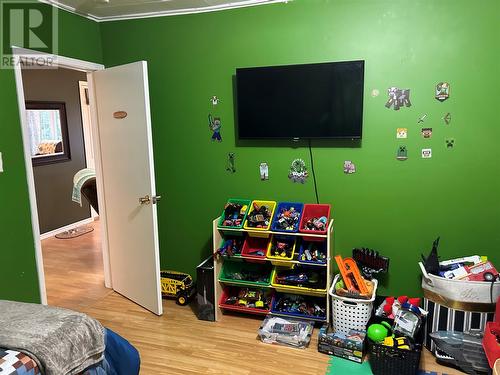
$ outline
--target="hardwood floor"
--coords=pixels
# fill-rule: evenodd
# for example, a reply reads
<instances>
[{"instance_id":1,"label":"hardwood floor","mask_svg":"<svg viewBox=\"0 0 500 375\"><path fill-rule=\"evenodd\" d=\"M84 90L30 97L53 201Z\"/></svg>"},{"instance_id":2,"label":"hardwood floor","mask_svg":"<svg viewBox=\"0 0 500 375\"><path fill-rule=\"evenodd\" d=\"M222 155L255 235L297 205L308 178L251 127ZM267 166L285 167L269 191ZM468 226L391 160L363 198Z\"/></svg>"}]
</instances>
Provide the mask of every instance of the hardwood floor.
<instances>
[{"instance_id":1,"label":"hardwood floor","mask_svg":"<svg viewBox=\"0 0 500 375\"><path fill-rule=\"evenodd\" d=\"M261 343L256 336L262 318L249 318L236 315L224 315L219 323L198 320L189 306L181 307L171 300L163 300L164 315L160 317L148 312L122 296L104 287L104 281L99 236L99 224L95 222L94 231L74 239L64 240L53 238L42 241L47 292L49 304L68 308L87 313L97 319L105 326L115 331L127 339L139 350L141 357L141 374L217 374L246 375L251 374L268 375L325 375L329 356L317 352L317 329L308 348L303 350ZM422 367L429 371L441 372L452 375L462 373L457 371L437 365L429 352L423 354Z\"/></svg>"}]
</instances>

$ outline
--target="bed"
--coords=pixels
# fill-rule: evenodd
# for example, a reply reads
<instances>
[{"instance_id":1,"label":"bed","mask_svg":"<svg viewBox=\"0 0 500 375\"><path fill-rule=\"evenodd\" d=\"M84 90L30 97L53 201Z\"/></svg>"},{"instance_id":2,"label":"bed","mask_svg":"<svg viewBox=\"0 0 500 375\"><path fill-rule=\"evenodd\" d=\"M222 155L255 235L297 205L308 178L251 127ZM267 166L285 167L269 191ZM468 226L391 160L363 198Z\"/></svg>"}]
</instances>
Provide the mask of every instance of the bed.
<instances>
[{"instance_id":1,"label":"bed","mask_svg":"<svg viewBox=\"0 0 500 375\"><path fill-rule=\"evenodd\" d=\"M140 359L138 351L125 339L111 330L103 327L98 321L84 314L64 309L33 304L29 304L0 300L0 375L32 375L36 374L57 375L138 375L140 366Z\"/></svg>"}]
</instances>

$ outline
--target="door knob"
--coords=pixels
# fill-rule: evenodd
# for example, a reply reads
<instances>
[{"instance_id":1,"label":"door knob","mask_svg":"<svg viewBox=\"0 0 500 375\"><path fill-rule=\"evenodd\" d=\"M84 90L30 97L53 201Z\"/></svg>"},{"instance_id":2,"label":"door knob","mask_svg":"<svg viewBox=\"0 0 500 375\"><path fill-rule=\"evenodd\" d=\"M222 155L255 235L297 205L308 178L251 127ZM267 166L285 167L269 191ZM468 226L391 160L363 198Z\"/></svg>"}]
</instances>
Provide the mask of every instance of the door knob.
<instances>
[{"instance_id":1,"label":"door knob","mask_svg":"<svg viewBox=\"0 0 500 375\"><path fill-rule=\"evenodd\" d=\"M153 196L151 199L152 203L155 204L161 199L161 195L156 195L158 196Z\"/></svg>"},{"instance_id":2,"label":"door knob","mask_svg":"<svg viewBox=\"0 0 500 375\"><path fill-rule=\"evenodd\" d=\"M149 195L145 195L147 196L141 197L139 199L139 203L142 205L146 205L151 203L151 197Z\"/></svg>"}]
</instances>

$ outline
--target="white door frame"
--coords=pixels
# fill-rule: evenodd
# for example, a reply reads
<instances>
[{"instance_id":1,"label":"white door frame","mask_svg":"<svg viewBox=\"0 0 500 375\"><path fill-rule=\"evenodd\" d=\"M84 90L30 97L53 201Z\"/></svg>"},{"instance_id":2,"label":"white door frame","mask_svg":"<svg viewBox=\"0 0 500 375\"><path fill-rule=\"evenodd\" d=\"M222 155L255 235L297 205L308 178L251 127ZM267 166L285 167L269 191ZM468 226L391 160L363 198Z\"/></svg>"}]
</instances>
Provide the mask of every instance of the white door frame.
<instances>
[{"instance_id":1,"label":"white door frame","mask_svg":"<svg viewBox=\"0 0 500 375\"><path fill-rule=\"evenodd\" d=\"M14 67L19 109L24 151L25 165L29 194L32 228L33 233L41 303L47 305L47 299L40 232L33 171L26 114L25 101L21 67L22 58L28 59L34 55L46 57L45 61L53 61L57 67L86 72L89 89L89 95L91 108L93 140L96 173L97 191L99 206L101 229L101 237L105 284L106 288L112 288L108 246L106 211L104 195L100 146L98 121L92 76L92 72L105 69L103 65L67 57L39 52L13 46L12 51L14 59Z\"/></svg>"}]
</instances>

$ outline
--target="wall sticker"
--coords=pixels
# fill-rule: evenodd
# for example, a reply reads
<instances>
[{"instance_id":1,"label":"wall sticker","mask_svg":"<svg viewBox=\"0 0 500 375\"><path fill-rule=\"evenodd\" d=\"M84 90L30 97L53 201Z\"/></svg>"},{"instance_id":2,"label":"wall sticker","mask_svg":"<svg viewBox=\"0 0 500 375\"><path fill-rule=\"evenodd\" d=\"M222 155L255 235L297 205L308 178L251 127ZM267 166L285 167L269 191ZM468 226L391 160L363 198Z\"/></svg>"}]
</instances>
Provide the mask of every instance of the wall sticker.
<instances>
[{"instance_id":1,"label":"wall sticker","mask_svg":"<svg viewBox=\"0 0 500 375\"><path fill-rule=\"evenodd\" d=\"M391 108L392 106L394 110L398 110L402 107L411 107L410 96L410 89L400 89L396 87L390 87L388 90L388 100L385 105L386 108Z\"/></svg>"},{"instance_id":2,"label":"wall sticker","mask_svg":"<svg viewBox=\"0 0 500 375\"><path fill-rule=\"evenodd\" d=\"M235 164L235 153L233 152L229 152L227 158L227 164L226 171L233 173L237 172L236 171Z\"/></svg>"},{"instance_id":3,"label":"wall sticker","mask_svg":"<svg viewBox=\"0 0 500 375\"><path fill-rule=\"evenodd\" d=\"M260 163L259 169L260 171L260 177L262 181L268 180L269 178L269 171L268 164L266 163Z\"/></svg>"},{"instance_id":4,"label":"wall sticker","mask_svg":"<svg viewBox=\"0 0 500 375\"><path fill-rule=\"evenodd\" d=\"M408 156L407 155L407 147L404 145L400 145L397 150L397 157L396 155L397 160L401 160L402 161L407 160Z\"/></svg>"},{"instance_id":5,"label":"wall sticker","mask_svg":"<svg viewBox=\"0 0 500 375\"><path fill-rule=\"evenodd\" d=\"M435 97L438 101L442 102L448 99L450 94L450 84L446 82L441 82L436 85L435 93Z\"/></svg>"},{"instance_id":6,"label":"wall sticker","mask_svg":"<svg viewBox=\"0 0 500 375\"><path fill-rule=\"evenodd\" d=\"M432 128L422 128L421 131L422 136L427 139L432 137Z\"/></svg>"},{"instance_id":7,"label":"wall sticker","mask_svg":"<svg viewBox=\"0 0 500 375\"><path fill-rule=\"evenodd\" d=\"M431 158L432 156L432 149L428 148L424 149L422 149L421 152L422 158Z\"/></svg>"},{"instance_id":8,"label":"wall sticker","mask_svg":"<svg viewBox=\"0 0 500 375\"><path fill-rule=\"evenodd\" d=\"M221 122L220 117L213 117L210 113L208 116L209 128L213 133L212 138L211 136L212 141L218 140L217 141L219 142L223 141L220 133L222 125Z\"/></svg>"},{"instance_id":9,"label":"wall sticker","mask_svg":"<svg viewBox=\"0 0 500 375\"><path fill-rule=\"evenodd\" d=\"M445 141L446 148L449 150L453 149L455 144L455 139L453 138L446 138Z\"/></svg>"},{"instance_id":10,"label":"wall sticker","mask_svg":"<svg viewBox=\"0 0 500 375\"><path fill-rule=\"evenodd\" d=\"M289 174L288 176L291 181L295 183L299 182L301 183L305 183L308 177L308 172L305 163L302 159L295 159L292 163L290 169Z\"/></svg>"},{"instance_id":11,"label":"wall sticker","mask_svg":"<svg viewBox=\"0 0 500 375\"><path fill-rule=\"evenodd\" d=\"M442 116L442 120L446 123L444 124L449 125L451 122L451 114L449 111L448 114L447 112L443 118Z\"/></svg>"},{"instance_id":12,"label":"wall sticker","mask_svg":"<svg viewBox=\"0 0 500 375\"><path fill-rule=\"evenodd\" d=\"M408 135L408 129L406 128L397 128L397 139L406 139Z\"/></svg>"},{"instance_id":13,"label":"wall sticker","mask_svg":"<svg viewBox=\"0 0 500 375\"><path fill-rule=\"evenodd\" d=\"M215 106L217 105L221 102L220 99L216 96L215 95L210 98L210 101L214 107Z\"/></svg>"},{"instance_id":14,"label":"wall sticker","mask_svg":"<svg viewBox=\"0 0 500 375\"><path fill-rule=\"evenodd\" d=\"M424 122L427 116L427 114L425 114L421 116L418 120L417 124L420 124Z\"/></svg>"},{"instance_id":15,"label":"wall sticker","mask_svg":"<svg viewBox=\"0 0 500 375\"><path fill-rule=\"evenodd\" d=\"M352 174L356 172L356 168L355 164L351 161L347 160L345 161L344 162L344 167L343 167L345 175L346 174Z\"/></svg>"}]
</instances>

